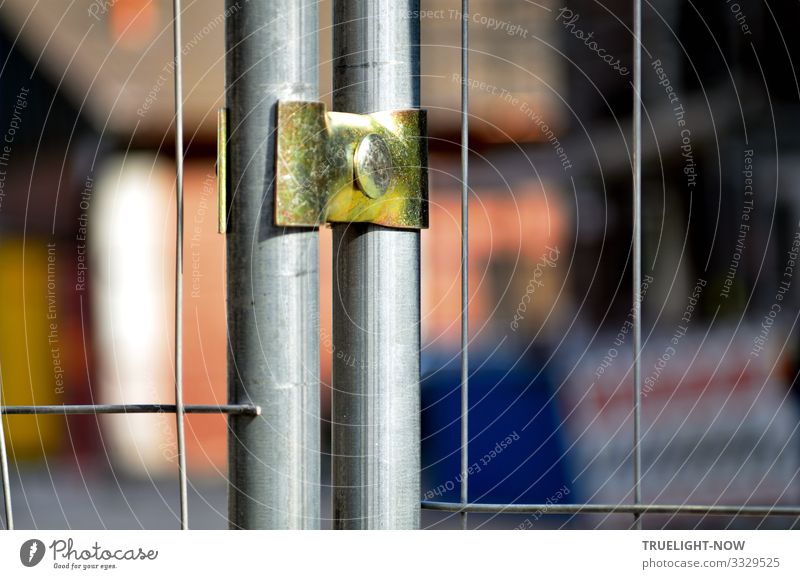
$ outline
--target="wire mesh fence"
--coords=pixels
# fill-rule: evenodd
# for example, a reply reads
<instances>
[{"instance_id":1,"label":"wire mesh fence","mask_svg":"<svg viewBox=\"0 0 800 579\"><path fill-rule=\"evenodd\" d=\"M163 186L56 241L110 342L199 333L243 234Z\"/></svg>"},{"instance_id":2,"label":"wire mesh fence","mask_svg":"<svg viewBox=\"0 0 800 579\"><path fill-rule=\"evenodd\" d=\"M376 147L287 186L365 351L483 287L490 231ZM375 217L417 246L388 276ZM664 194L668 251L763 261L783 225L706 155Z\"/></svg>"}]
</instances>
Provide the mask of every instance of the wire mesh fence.
<instances>
[{"instance_id":1,"label":"wire mesh fence","mask_svg":"<svg viewBox=\"0 0 800 579\"><path fill-rule=\"evenodd\" d=\"M625 323L624 338L608 349L607 362L602 362L593 373L596 379L589 388L598 382L619 354L626 338L630 335L631 364L624 368L624 380L621 378L609 398L623 389L630 405L619 415L619 428L612 432L613 439L626 435L623 426L630 426L629 449L618 463L612 476L630 481L629 489L623 493L625 499L617 502L522 502L520 499L507 502L471 501L470 481L474 474L472 465L476 463L471 444L475 436L471 436L470 416L476 394L469 388L476 371L471 372L469 349L473 342L471 338L470 307L474 293L470 285L470 210L476 203L482 203L476 194L477 187L471 183L470 161L486 159L482 151L471 147L472 123L485 121L470 110L470 96L477 90L505 100L504 94L496 85L487 84L470 71L470 56L480 57L486 52L470 46L470 27L487 28L501 31L508 37L527 36L527 29L516 23L511 9L507 16L500 7L491 19L471 10L469 0L462 0L458 9L438 5L430 7L431 16L441 12L439 17L458 21L461 41L457 47L461 71L455 76L460 93L458 146L459 168L451 174L456 175L460 213L460 263L459 292L458 411L458 474L446 490L454 490L458 486L457 501L431 500L431 493L422 492L413 480L419 473L416 470L410 477L407 469L386 466L392 460L407 466L408 461L419 462L420 444L406 444L407 437L397 433L418 431L419 413L412 417L391 414L393 406L413 407L413 395L418 387L419 370L413 365L419 361L419 343L409 357L417 362L401 364L406 375L387 378L394 352L376 351L369 333L359 336L358 331L346 326L353 323L360 331L363 324L393 324L407 332L407 326L415 327L419 333L420 312L409 314L405 310L392 319L397 309L395 302L404 302L403 293L415 297L419 291L414 292L413 279L419 275L419 239L413 236L418 234L400 236L395 233L386 233L381 228L367 227L363 231L348 224L334 225L334 249L337 269L335 287L338 289L341 304L371 304L354 324L346 307L342 311L334 310L334 344L330 351L334 358L334 414L330 421L333 423L334 446L331 455L334 463L331 483L334 504L332 525L336 528L360 527L360 528L419 526L419 510L458 514L462 528L470 528L469 513L534 516L536 520L545 515L630 515L633 528L644 528L645 516L662 516L671 521L673 516L691 516L703 519L706 516L736 517L786 517L794 520L789 525L796 525L800 521L800 506L777 500L772 504L754 505L752 501L728 504L721 501L695 501L690 491L683 502L645 500L645 496L661 496L663 488L653 493L642 492L649 469L645 462L652 459L643 456L642 439L650 431L646 424L643 430L643 403L653 391L662 370L665 368L676 349L665 360L666 352L653 367L652 373L648 364L643 381L642 307L649 285L654 281L649 275L642 275L648 254L643 250L643 237L647 238L647 209L642 188L649 178L652 183L652 174L643 173L643 157L654 147L659 148L654 107L647 107L645 96L655 85L660 89L666 88L670 109L667 111L682 130L678 141L684 164L679 171L686 177L690 188L696 176L689 129L686 128L683 108L677 93L669 92L673 88L660 65L662 63L643 32L643 1L634 0L625 4L632 14L629 27L624 26L631 33L630 70L620 68L618 59L615 66L610 52L593 39L594 34L579 29L578 24L590 26L587 20L580 20L575 8L555 6L553 3L533 4L525 9L544 13L568 34L576 38L592 53L620 73L618 81L625 85L634 101L630 113L630 125L625 125L625 160L622 165L630 164L630 197L624 203L630 210L630 236L625 269L627 271L629 256L631 304ZM320 449L308 448L302 440L295 440L294 436L315 438L313 428L319 428L319 410L307 412L300 405L290 411L250 400L239 404L257 390L247 380L257 381L254 373L246 378L241 376L250 371L262 371L262 379L270 373L262 370L249 368L245 356L239 357L238 349L234 348L229 383L238 385L230 390L228 404L185 404L183 391L183 364L186 362L183 350L184 299L184 231L185 231L183 194L185 149L183 139L183 108L186 100L182 86L182 55L185 53L181 35L182 8L180 0L172 0L173 17L170 25L173 34L173 56L171 69L175 91L174 117L176 232L175 247L175 313L173 360L178 361L174 367L175 404L145 403L140 404L0 405L0 415L161 414L162 412L175 416L181 529L189 529L187 489L185 414L222 414L233 418L228 434L232 459L229 475L232 491L231 512L228 515L232 527L287 526L301 528L320 526L318 467L296 466L309 461L319 461ZM413 46L419 51L421 42L418 37L421 14L427 14L416 2L405 3L400 11L412 22L412 27L400 27L403 16L395 7L390 15L385 12L390 8L379 1L374 6L356 1L349 8L340 2L334 2L334 42L339 52L334 55L334 102L354 111L363 113L402 107L419 107L419 73L413 50L407 50L410 56L401 50L394 54L392 48ZM270 30L290 26L297 42L289 47L301 54L282 63L289 69L301 67L303 70L294 70L299 76L292 79L302 86L275 88L270 97L279 100L297 89L297 100L312 99L318 89L309 87L316 81L304 83L311 69L315 77L319 64L309 65L317 56L301 46L307 42L306 36L311 28L316 43L316 17L308 14L318 9L316 3L293 8L288 20L275 16L274 9L253 12L229 1L226 5L226 14L230 22L235 19L236 25L229 25L229 49L235 52L248 35L258 32L258 26L267 26L268 19L274 17ZM346 29L354 34L363 36L358 53L369 53L370 49L381 54L368 54L369 58L385 57L392 66L385 69L374 68L366 78L357 77L359 63L349 61L352 38L343 36L336 28L362 21L372 27L391 26L398 39L405 35L404 41L379 43L374 37L374 31ZM249 426L254 419L265 420L264 413L269 413L270 420L279 420L275 415L282 415L292 429L285 454L262 447L256 438L250 437ZM286 291L282 299L291 301L290 314L303 319L300 324L304 333L308 329L304 323L319 323L319 305L309 297L319 287L313 283L302 287L309 304L302 301L291 293L298 289L279 286ZM289 375L300 366L298 382L307 383L309 367L316 369L315 362L308 361L319 357L315 334L303 337L308 340L290 353L290 359L285 363ZM416 262L400 274L391 271L385 280L375 286L369 284L369 275L378 269L375 263L398 250L399 245L409 244L408 260ZM11 502L13 490L9 477L9 458L5 443L4 421L0 420L0 466L1 466L6 528L15 528ZM374 395L379 402L364 410L363 392L356 392L352 399L343 399L345 388L336 386L338 368L340 383L358 383L363 379L365 388L374 386L382 380L393 380L392 388ZM256 140L256 146L247 153L254 156L262 152L263 141L273 137L275 118L270 121L258 116L267 109L264 103L260 102L253 95L237 95L236 107L245 107L249 104L260 112L256 115L258 121L273 123L268 132L271 134L258 137L256 132L246 137ZM280 489L275 489L272 479L268 485L261 468L272 459L301 469L293 474L295 480L284 480ZM237 55L252 59L254 68L264 60L286 56L283 49L276 47L288 44L282 39L273 39L275 45L264 53L246 55L248 48ZM543 142L552 147L559 159L567 154L552 130L531 115L528 117L544 135ZM239 139L252 119L248 119L249 112L238 108L234 122L230 122L231 134L227 146ZM274 519L258 510L269 510L276 497L290 496L292 514ZM306 244L318 243L316 238L303 241L293 254L295 274L300 275L317 254L310 257L304 253ZM369 358L368 365L350 364L350 357L336 356L333 351L338 347L341 351L357 350L362 358ZM375 245L348 254L357 238L386 236L383 241L369 241ZM242 276L236 278L229 271L228 286L253 278L245 263ZM777 307L769 308L765 320L773 320L786 303L782 298L774 300ZM646 1L644 7L655 17L661 18L674 7L661 10ZM234 224L238 199L231 207L221 208L229 223ZM726 300L734 277L728 277L731 282L720 281L720 296ZM243 179L246 172L235 160L231 180ZM741 12L732 14L735 25L746 35L743 23L747 21ZM749 231L749 209L741 213L741 231ZM352 415L363 410L364 414L357 419L364 423L343 422L343 417ZM347 87L368 83L368 94L360 89L347 93ZM264 16L264 22L245 23L247 16ZM747 365L729 387L733 391L747 370ZM398 496L412 495L421 496L421 503L414 497L411 502L398 500ZM261 345L257 329L247 343ZM254 308L256 298L251 303L236 303L235 308ZM742 247L736 246L736 268L742 256ZM256 185L254 200L261 199L261 185ZM649 77L643 89L645 74L655 73L658 82ZM756 488L774 465L769 465L761 480L753 481ZM615 297L626 275L620 276L614 293ZM786 448L796 429L786 432ZM611 10L599 2L595 9L607 12ZM371 269L358 270L358 263L368 263ZM680 333L673 343L676 347L687 331ZM273 345L279 352L287 347L279 342ZM318 499L313 499L305 495L309 487ZM712 318L712 324L723 306L717 306ZM618 472L630 465L629 477ZM760 324L767 331L772 327L772 321ZM244 343L235 332L231 342ZM517 111L524 109L517 100L512 105ZM369 290L379 286L384 289L374 295ZM0 375L0 401L5 386ZM233 85L242 79L228 79L228 85ZM247 462L252 458L259 466L251 467ZM400 74L393 67L402 61ZM229 263L237 255L229 250ZM245 159L240 165L247 166L253 159ZM528 490L534 485L522 483L522 488ZM630 393L621 386L630 382ZM797 478L797 472L790 473L791 481ZM387 423L374 427L378 419ZM389 87L402 94L390 94ZM394 337L403 333L399 329L392 334ZM248 422L236 423L239 416ZM568 179L575 189L575 178ZM701 289L706 287L706 281L702 278ZM597 158L605 153L593 151ZM299 241L290 235L284 239ZM645 336L645 345L653 331ZM691 373L691 364L683 376ZM672 44L680 44L676 36ZM494 350L501 349L501 340ZM281 69L279 73L294 74ZM337 407L336 397L339 396L340 406ZM358 426L363 430L354 435ZM773 207L772 220L777 212ZM273 322L285 319L278 316ZM768 428L775 418L768 420ZM374 444L372 448L360 444ZM769 3L764 4L769 14ZM241 238L246 240L251 231ZM298 312L308 307L304 314ZM757 334L754 343L759 344ZM759 437L756 446L765 435ZM791 282L791 272L788 273Z\"/></svg>"}]
</instances>

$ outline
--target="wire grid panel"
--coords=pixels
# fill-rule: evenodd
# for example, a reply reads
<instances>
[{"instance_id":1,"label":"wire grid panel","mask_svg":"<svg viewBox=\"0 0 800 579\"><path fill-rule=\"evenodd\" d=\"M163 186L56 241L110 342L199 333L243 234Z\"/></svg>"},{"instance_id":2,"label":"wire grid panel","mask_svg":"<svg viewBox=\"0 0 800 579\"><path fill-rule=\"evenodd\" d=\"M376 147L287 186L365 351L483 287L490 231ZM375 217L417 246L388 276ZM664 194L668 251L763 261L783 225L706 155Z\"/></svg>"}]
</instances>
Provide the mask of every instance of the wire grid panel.
<instances>
[{"instance_id":1,"label":"wire grid panel","mask_svg":"<svg viewBox=\"0 0 800 579\"><path fill-rule=\"evenodd\" d=\"M184 203L183 188L184 174L182 69L181 22L182 15L181 0L173 0L173 75L175 95L176 203L176 232L175 329L174 353L175 367L175 404L117 404L5 406L0 404L0 467L2 479L6 528L10 531L14 529L8 456L5 440L3 415L55 415L110 414L142 414L169 413L175 415L177 436L177 458L179 474L180 525L183 530L189 529L187 495L186 452L184 425L185 413L241 415L258 415L261 409L252 405L185 405L183 399L183 371L182 364L183 342L183 225ZM3 383L0 375L0 401L3 401Z\"/></svg>"},{"instance_id":2,"label":"wire grid panel","mask_svg":"<svg viewBox=\"0 0 800 579\"><path fill-rule=\"evenodd\" d=\"M423 501L421 507L431 510L459 513L465 529L467 525L467 512L482 513L631 514L637 527L641 527L641 516L647 514L741 516L767 517L772 516L800 517L800 507L702 504L669 504L643 503L641 491L641 294L642 176L641 172L642 116L641 83L642 77L641 0L634 0L633 138L633 224L633 323L634 429L632 445L633 461L632 484L634 504L584 504L564 505L540 504L485 504L468 502L469 453L468 442L469 374L468 370L469 316L468 310L469 240L468 213L470 189L469 182L469 14L469 0L462 0L461 75L462 79L461 138L461 203L462 213L461 266L461 402L461 483L459 503ZM186 501L185 440L183 432L183 418L185 413L209 413L257 415L260 408L250 405L184 405L183 400L181 364L176 364L175 387L175 404L36 406L0 406L0 414L11 415L55 414L59 415L98 414L166 413L175 414L178 435L179 485L181 500L181 528L188 529L188 513ZM182 360L182 320L183 140L180 33L181 0L174 0L174 56L177 219L176 248L178 258L176 265L175 360ZM0 420L0 462L7 528L13 529L13 514L11 509L8 459L2 420Z\"/></svg>"},{"instance_id":3,"label":"wire grid panel","mask_svg":"<svg viewBox=\"0 0 800 579\"><path fill-rule=\"evenodd\" d=\"M584 503L570 504L472 503L468 502L469 456L469 369L468 357L469 335L469 210L469 126L470 122L469 99L470 78L469 59L470 48L469 25L472 19L468 0L461 0L461 42L460 46L461 66L461 144L461 304L460 391L461 395L460 428L461 432L459 481L460 499L459 503L422 500L422 508L433 511L459 513L463 530L468 528L468 513L581 515L586 514L631 514L635 529L642 529L642 515L663 515L786 517L800 517L800 506L768 506L701 504L674 504L642 503L641 411L642 395L641 357L642 353L642 199L642 0L632 0L633 26L633 77L631 85L633 97L632 118L632 265L632 341L633 359L631 368L633 380L632 412L633 416L632 459L632 484L633 504L600 504ZM565 7L560 12L569 11L568 25L573 25L580 18L574 18L574 12ZM498 19L492 21L508 30L509 23Z\"/></svg>"}]
</instances>

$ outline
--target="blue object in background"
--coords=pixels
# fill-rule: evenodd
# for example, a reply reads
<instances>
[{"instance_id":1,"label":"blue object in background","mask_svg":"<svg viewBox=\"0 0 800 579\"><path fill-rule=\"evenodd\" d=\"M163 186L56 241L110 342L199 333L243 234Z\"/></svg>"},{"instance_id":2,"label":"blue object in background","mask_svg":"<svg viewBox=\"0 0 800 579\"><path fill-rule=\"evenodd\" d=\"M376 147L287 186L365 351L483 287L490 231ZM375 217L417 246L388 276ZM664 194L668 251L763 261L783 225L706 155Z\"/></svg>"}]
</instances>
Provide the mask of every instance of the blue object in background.
<instances>
[{"instance_id":1,"label":"blue object in background","mask_svg":"<svg viewBox=\"0 0 800 579\"><path fill-rule=\"evenodd\" d=\"M561 504L576 502L576 493L571 487L570 469L565 456L565 435L553 390L553 383L547 371L531 361L496 353L489 360L471 352L469 435L469 457L468 494L469 502L494 503L544 503L557 495ZM430 501L460 502L460 417L461 409L459 355L445 357L428 354L423 364L425 371L422 382L422 499ZM564 486L570 491L563 494Z\"/></svg>"}]
</instances>

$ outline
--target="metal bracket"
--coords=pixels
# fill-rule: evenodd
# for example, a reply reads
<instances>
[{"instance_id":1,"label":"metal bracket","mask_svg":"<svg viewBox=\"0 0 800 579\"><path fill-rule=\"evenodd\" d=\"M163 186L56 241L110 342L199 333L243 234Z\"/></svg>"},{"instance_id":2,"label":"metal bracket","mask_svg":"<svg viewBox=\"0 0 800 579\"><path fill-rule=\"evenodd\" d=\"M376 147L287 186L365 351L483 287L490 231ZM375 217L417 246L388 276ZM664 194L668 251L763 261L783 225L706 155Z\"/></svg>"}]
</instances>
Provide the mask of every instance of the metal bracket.
<instances>
[{"instance_id":1,"label":"metal bracket","mask_svg":"<svg viewBox=\"0 0 800 579\"><path fill-rule=\"evenodd\" d=\"M428 227L428 201L426 115L424 110L396 110L363 115L326 111L325 104L318 102L280 101L278 105L275 202L275 225L289 227L314 226L324 223L366 222L396 228L419 229Z\"/></svg>"},{"instance_id":2,"label":"metal bracket","mask_svg":"<svg viewBox=\"0 0 800 579\"><path fill-rule=\"evenodd\" d=\"M227 108L219 108L217 116L217 160L216 164L217 184L218 233L222 234L226 234L227 214L227 112Z\"/></svg>"}]
</instances>

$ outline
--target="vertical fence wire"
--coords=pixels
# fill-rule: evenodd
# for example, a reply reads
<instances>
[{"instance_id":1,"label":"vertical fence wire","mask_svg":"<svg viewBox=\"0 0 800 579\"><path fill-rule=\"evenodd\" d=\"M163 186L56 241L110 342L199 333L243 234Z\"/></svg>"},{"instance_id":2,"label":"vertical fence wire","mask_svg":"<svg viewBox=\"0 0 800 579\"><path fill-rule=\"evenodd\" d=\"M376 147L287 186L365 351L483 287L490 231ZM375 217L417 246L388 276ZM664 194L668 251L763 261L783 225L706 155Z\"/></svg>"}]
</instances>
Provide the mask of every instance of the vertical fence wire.
<instances>
[{"instance_id":1,"label":"vertical fence wire","mask_svg":"<svg viewBox=\"0 0 800 579\"><path fill-rule=\"evenodd\" d=\"M187 482L185 444L183 390L183 329L182 325L183 297L183 215L184 208L183 189L184 164L183 133L182 72L181 49L181 0L173 0L174 71L176 182L176 240L175 289L175 326L174 347L176 426L178 452L179 488L180 500L180 521L182 530L188 529Z\"/></svg>"},{"instance_id":2,"label":"vertical fence wire","mask_svg":"<svg viewBox=\"0 0 800 579\"><path fill-rule=\"evenodd\" d=\"M642 185L641 164L642 111L641 90L641 0L633 0L633 26L634 30L633 47L633 217L633 304L632 308L633 320L633 402L634 417L633 448L633 482L634 504L638 505L642 503L641 484L641 348L641 269L642 259L641 250L642 242L641 189ZM641 514L637 512L634 516L635 526L638 530L642 528Z\"/></svg>"},{"instance_id":3,"label":"vertical fence wire","mask_svg":"<svg viewBox=\"0 0 800 579\"><path fill-rule=\"evenodd\" d=\"M800 508L684 505L643 505L641 487L641 333L642 205L642 167L641 160L642 138L641 54L642 12L641 0L633 0L633 130L632 186L633 207L632 224L633 262L632 266L633 288L633 403L634 417L633 440L633 505L566 505L550 510L554 513L603 513L626 512L634 515L636 529L642 529L642 516L645 512L675 514L701 514L768 516L798 516ZM468 504L468 432L469 390L468 341L469 317L468 313L469 201L469 111L468 89L469 69L469 0L462 0L461 57L461 215L461 309L461 434L460 455L461 463L460 504L426 502L423 507L438 510L457 510L461 515L462 528L467 529L467 512L537 512L550 507L544 505L520 505ZM181 529L188 529L187 481L185 443L182 358L183 350L183 265L184 173L181 38L181 0L173 0L176 181L176 259L175 308L175 408L177 432ZM48 407L3 407L3 380L0 372L0 464L6 528L11 531L14 527L10 493L9 466L3 418L6 414L48 414ZM194 411L258 413L258 408L244 405L190 409ZM65 407L57 410L66 414L102 411L101 407L91 405L69 413ZM151 407L141 411L154 411Z\"/></svg>"},{"instance_id":4,"label":"vertical fence wire","mask_svg":"<svg viewBox=\"0 0 800 579\"><path fill-rule=\"evenodd\" d=\"M13 517L10 493L9 466L5 438L5 434L4 415L0 414L0 475L2 478L2 485L4 501L5 521L7 530L14 530ZM0 405L4 404L3 389L2 371L0 367Z\"/></svg>"},{"instance_id":5,"label":"vertical fence wire","mask_svg":"<svg viewBox=\"0 0 800 579\"><path fill-rule=\"evenodd\" d=\"M468 289L468 259L469 251L468 204L469 188L468 179L469 116L468 86L469 70L468 66L469 30L469 0L462 0L461 41L461 163L461 307L461 446L460 454L461 464L460 499L463 505L468 504L468 446L469 438L468 429L469 395L468 380L469 376L468 353L468 335L469 325L468 304L469 300ZM467 529L468 514L465 509L461 514L462 529Z\"/></svg>"}]
</instances>

